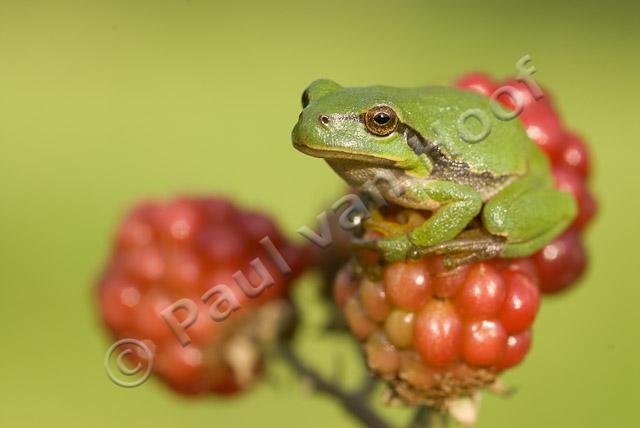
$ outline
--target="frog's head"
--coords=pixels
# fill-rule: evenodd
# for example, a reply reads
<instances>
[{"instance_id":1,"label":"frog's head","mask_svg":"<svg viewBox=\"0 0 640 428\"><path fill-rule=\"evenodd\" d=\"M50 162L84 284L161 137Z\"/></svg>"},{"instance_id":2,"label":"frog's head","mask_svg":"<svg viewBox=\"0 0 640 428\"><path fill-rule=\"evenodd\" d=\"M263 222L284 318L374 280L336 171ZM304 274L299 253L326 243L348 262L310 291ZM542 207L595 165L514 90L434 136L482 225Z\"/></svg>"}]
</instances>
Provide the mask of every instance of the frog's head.
<instances>
[{"instance_id":1,"label":"frog's head","mask_svg":"<svg viewBox=\"0 0 640 428\"><path fill-rule=\"evenodd\" d=\"M377 167L410 170L417 172L425 167L424 163L407 144L407 129L403 121L406 112L400 107L407 93L395 88L382 87L344 88L331 80L316 80L303 92L302 101L303 110L292 133L293 146L305 154L326 159L335 170L356 167L360 170Z\"/></svg>"}]
</instances>

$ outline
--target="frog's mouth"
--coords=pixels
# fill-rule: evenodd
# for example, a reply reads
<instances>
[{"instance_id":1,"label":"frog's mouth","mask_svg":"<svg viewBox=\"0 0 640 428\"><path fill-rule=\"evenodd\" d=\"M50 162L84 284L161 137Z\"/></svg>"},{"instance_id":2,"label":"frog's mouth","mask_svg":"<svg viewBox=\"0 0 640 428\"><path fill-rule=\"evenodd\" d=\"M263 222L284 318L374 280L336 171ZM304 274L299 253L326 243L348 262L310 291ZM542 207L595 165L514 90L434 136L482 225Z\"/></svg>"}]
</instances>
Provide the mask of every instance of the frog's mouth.
<instances>
[{"instance_id":1,"label":"frog's mouth","mask_svg":"<svg viewBox=\"0 0 640 428\"><path fill-rule=\"evenodd\" d=\"M303 144L299 144L294 142L293 146L298 150L308 155L319 158L332 159L338 159L356 161L366 163L371 163L384 168L386 166L391 167L395 165L396 161L390 159L363 154L351 153L342 151L335 149L315 149Z\"/></svg>"}]
</instances>

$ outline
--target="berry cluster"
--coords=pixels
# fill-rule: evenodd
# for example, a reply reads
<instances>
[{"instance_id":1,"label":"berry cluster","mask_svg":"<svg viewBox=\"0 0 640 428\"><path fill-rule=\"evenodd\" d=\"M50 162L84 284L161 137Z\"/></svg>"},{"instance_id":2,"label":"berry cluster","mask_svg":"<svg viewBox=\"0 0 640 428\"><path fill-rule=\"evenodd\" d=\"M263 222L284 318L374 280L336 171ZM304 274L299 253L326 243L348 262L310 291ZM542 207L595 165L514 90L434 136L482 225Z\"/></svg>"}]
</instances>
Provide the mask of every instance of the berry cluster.
<instances>
[{"instance_id":1,"label":"berry cluster","mask_svg":"<svg viewBox=\"0 0 640 428\"><path fill-rule=\"evenodd\" d=\"M451 270L445 269L442 257L432 257L386 264L379 275L364 274L349 264L337 276L334 287L334 299L343 310L349 326L354 335L365 344L365 350L370 368L391 383L394 391L403 402L441 407L447 399L468 395L480 387L493 383L498 372L517 365L527 353L531 340L530 328L539 306L539 292L534 264L529 260L499 260L463 265Z\"/></svg>"},{"instance_id":2,"label":"berry cluster","mask_svg":"<svg viewBox=\"0 0 640 428\"><path fill-rule=\"evenodd\" d=\"M261 356L259 347L254 346L271 321L280 320L272 314L282 312L287 302L287 287L310 263L308 249L288 243L270 219L262 214L239 209L226 200L210 198L182 198L164 202L149 202L138 205L126 217L119 229L111 258L99 282L97 293L104 322L116 338L132 338L143 340L153 353L153 371L176 391L191 394L211 392L226 394L236 392L248 386L260 372ZM180 299L190 299L197 308L197 320L185 330L192 342L184 347L162 316L161 312ZM236 297L240 307L223 321L213 321L209 315L210 306L201 299L204 292L219 284L227 285ZM273 284L256 296L250 297L241 291L233 276L236 271L244 272L252 285L262 280L249 263L257 258L262 262L273 279ZM268 237L292 270L284 274L276 265L260 241ZM181 323L187 315L178 309L173 315ZM274 331L279 327L273 324L270 329Z\"/></svg>"},{"instance_id":3,"label":"berry cluster","mask_svg":"<svg viewBox=\"0 0 640 428\"><path fill-rule=\"evenodd\" d=\"M579 137L564 129L547 95L536 101L525 84L511 79L500 85L484 74L475 73L458 80L457 86L489 96L502 86L511 86L509 93L516 96L523 108L519 116L529 136L548 156L558 189L571 192L578 202L579 214L567 231L530 257L517 259L496 259L463 265L447 271L441 256L385 264L377 253L361 250L354 262L341 270L334 281L334 299L343 312L352 333L363 343L369 366L373 371L388 381L395 396L402 402L442 407L451 399L470 395L479 388L492 384L499 373L520 363L528 352L531 342L531 327L539 307L540 293L551 293L566 289L578 279L587 264L580 234L596 212L595 203L585 184L589 174L589 162L587 149ZM428 213L385 207L385 211L375 212L395 228L410 227L417 215L422 221ZM514 99L500 95L498 99L506 108L515 108ZM381 231L365 225L365 237L373 237Z\"/></svg>"}]
</instances>

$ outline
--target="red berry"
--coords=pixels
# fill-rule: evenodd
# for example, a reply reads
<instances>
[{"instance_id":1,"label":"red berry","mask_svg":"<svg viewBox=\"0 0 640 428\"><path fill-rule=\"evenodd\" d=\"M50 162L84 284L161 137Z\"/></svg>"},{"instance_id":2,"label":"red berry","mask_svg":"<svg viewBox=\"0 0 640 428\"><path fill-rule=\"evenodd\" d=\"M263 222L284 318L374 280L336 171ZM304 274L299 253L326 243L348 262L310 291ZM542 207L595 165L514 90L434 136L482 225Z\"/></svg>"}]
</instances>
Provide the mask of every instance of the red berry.
<instances>
[{"instance_id":1,"label":"red berry","mask_svg":"<svg viewBox=\"0 0 640 428\"><path fill-rule=\"evenodd\" d=\"M344 311L347 322L351 330L355 336L362 340L368 337L378 329L376 323L369 318L360 301L356 296L352 296L346 303Z\"/></svg>"},{"instance_id":2,"label":"red berry","mask_svg":"<svg viewBox=\"0 0 640 428\"><path fill-rule=\"evenodd\" d=\"M384 328L385 332L391 343L400 348L407 348L412 345L415 316L414 312L407 312L401 309L396 309L389 315L385 321Z\"/></svg>"},{"instance_id":3,"label":"red berry","mask_svg":"<svg viewBox=\"0 0 640 428\"><path fill-rule=\"evenodd\" d=\"M495 367L499 370L504 370L518 365L524 358L528 352L531 344L531 333L529 329L508 337L506 344L505 351Z\"/></svg>"},{"instance_id":4,"label":"red berry","mask_svg":"<svg viewBox=\"0 0 640 428\"><path fill-rule=\"evenodd\" d=\"M150 223L151 217L155 207L150 203L142 203L126 217L117 234L117 245L125 248L140 247L150 244L154 238L154 230Z\"/></svg>"},{"instance_id":5,"label":"red berry","mask_svg":"<svg viewBox=\"0 0 640 428\"><path fill-rule=\"evenodd\" d=\"M364 249L357 252L356 253L357 260L360 265L366 267L376 266L381 260L381 255L378 251L366 249ZM363 239L368 240L373 240L377 239L382 238L382 233L375 231L367 231L363 237Z\"/></svg>"},{"instance_id":6,"label":"red berry","mask_svg":"<svg viewBox=\"0 0 640 428\"><path fill-rule=\"evenodd\" d=\"M393 346L382 332L377 332L370 337L366 343L365 348L369 367L385 377L393 377L400 367L400 355L394 346Z\"/></svg>"},{"instance_id":7,"label":"red berry","mask_svg":"<svg viewBox=\"0 0 640 428\"><path fill-rule=\"evenodd\" d=\"M198 315L194 323L186 330L194 345L206 345L210 340L220 329L221 324L211 320L209 316L209 306L200 301L194 303L196 303L198 311ZM173 314L176 319L180 322L184 321L187 315L185 311L176 310Z\"/></svg>"},{"instance_id":8,"label":"red berry","mask_svg":"<svg viewBox=\"0 0 640 428\"><path fill-rule=\"evenodd\" d=\"M595 202L586 189L584 181L581 178L575 171L565 166L559 166L552 169L556 184L556 187L560 190L571 193L574 197L578 206L578 213L576 218L572 224L572 227L580 230L586 226L595 213L596 209Z\"/></svg>"},{"instance_id":9,"label":"red berry","mask_svg":"<svg viewBox=\"0 0 640 428\"><path fill-rule=\"evenodd\" d=\"M154 283L159 281L165 273L165 261L159 248L155 246L144 246L146 247L134 248L124 254L124 265L132 279L142 284Z\"/></svg>"},{"instance_id":10,"label":"red berry","mask_svg":"<svg viewBox=\"0 0 640 428\"><path fill-rule=\"evenodd\" d=\"M184 249L178 249L167 254L166 271L166 280L165 284L169 290L173 290L179 293L185 290L189 290L202 279L203 271L203 266L202 262L196 253L192 251Z\"/></svg>"},{"instance_id":11,"label":"red berry","mask_svg":"<svg viewBox=\"0 0 640 428\"><path fill-rule=\"evenodd\" d=\"M505 259L500 259L497 264L499 265L500 269L520 272L532 280L533 280L536 285L538 285L539 281L538 273L536 264L531 257L523 257L525 258Z\"/></svg>"},{"instance_id":12,"label":"red berry","mask_svg":"<svg viewBox=\"0 0 640 428\"><path fill-rule=\"evenodd\" d=\"M257 212L242 212L239 217L240 221L251 240L258 244L260 240L267 237L277 246L283 242L284 238L272 220L267 216Z\"/></svg>"},{"instance_id":13,"label":"red berry","mask_svg":"<svg viewBox=\"0 0 640 428\"><path fill-rule=\"evenodd\" d=\"M202 215L206 220L207 224L226 224L228 225L235 224L240 214L239 210L227 199L219 198L204 198L199 200L195 200L192 202L199 204L202 211Z\"/></svg>"},{"instance_id":14,"label":"red berry","mask_svg":"<svg viewBox=\"0 0 640 428\"><path fill-rule=\"evenodd\" d=\"M392 304L406 308L415 310L419 309L424 305L431 295L430 280L430 275L426 265L423 261L406 261L387 265L384 270L384 280L386 293Z\"/></svg>"},{"instance_id":15,"label":"red berry","mask_svg":"<svg viewBox=\"0 0 640 428\"><path fill-rule=\"evenodd\" d=\"M552 169L556 187L559 190L571 193L578 203L583 198L584 190L584 182L579 175L569 168L562 166L557 166Z\"/></svg>"},{"instance_id":16,"label":"red berry","mask_svg":"<svg viewBox=\"0 0 640 428\"><path fill-rule=\"evenodd\" d=\"M333 297L336 304L340 307L344 307L348 299L355 293L356 289L352 276L352 270L350 265L347 265L339 271L334 280L333 293Z\"/></svg>"},{"instance_id":17,"label":"red berry","mask_svg":"<svg viewBox=\"0 0 640 428\"><path fill-rule=\"evenodd\" d=\"M447 269L444 265L444 257L440 256L429 257L428 264L431 277L431 287L434 295L443 298L449 298L456 294L464 282L467 275L471 267L469 264L464 264L452 269Z\"/></svg>"},{"instance_id":18,"label":"red berry","mask_svg":"<svg viewBox=\"0 0 640 428\"><path fill-rule=\"evenodd\" d=\"M539 291L532 279L519 272L509 272L504 273L507 286L507 295L501 311L499 320L508 332L512 334L522 331L530 327L534 320L539 306Z\"/></svg>"},{"instance_id":19,"label":"red berry","mask_svg":"<svg viewBox=\"0 0 640 428\"><path fill-rule=\"evenodd\" d=\"M206 377L204 376L203 357L201 350L199 348L192 346L183 347L177 343L171 342L159 352L155 362L155 369L168 383L168 384L179 392L190 394L197 394L206 392L209 386Z\"/></svg>"},{"instance_id":20,"label":"red berry","mask_svg":"<svg viewBox=\"0 0 640 428\"><path fill-rule=\"evenodd\" d=\"M455 86L459 88L472 90L486 96L490 96L496 88L495 84L489 75L485 73L479 72L467 74L455 82Z\"/></svg>"},{"instance_id":21,"label":"red berry","mask_svg":"<svg viewBox=\"0 0 640 428\"><path fill-rule=\"evenodd\" d=\"M200 215L198 207L186 200L174 200L160 207L155 217L155 221L159 232L162 237L169 241L182 242L193 238L197 231L200 221Z\"/></svg>"},{"instance_id":22,"label":"red berry","mask_svg":"<svg viewBox=\"0 0 640 428\"><path fill-rule=\"evenodd\" d=\"M444 366L454 361L458 358L460 350L462 330L462 324L452 305L444 301L432 300L419 312L414 324L414 343L417 351L419 352L425 363L431 366Z\"/></svg>"},{"instance_id":23,"label":"red berry","mask_svg":"<svg viewBox=\"0 0 640 428\"><path fill-rule=\"evenodd\" d=\"M591 193L586 189L580 202L579 211L578 215L574 221L572 227L581 232L591 221L596 214L598 209L597 204Z\"/></svg>"},{"instance_id":24,"label":"red berry","mask_svg":"<svg viewBox=\"0 0 640 428\"><path fill-rule=\"evenodd\" d=\"M122 279L117 278L115 279L107 279L101 284L100 295L100 300L103 317L105 322L110 329L124 331L128 329L131 323L131 315L135 307L139 304L141 295L139 290L133 285Z\"/></svg>"},{"instance_id":25,"label":"red berry","mask_svg":"<svg viewBox=\"0 0 640 428\"><path fill-rule=\"evenodd\" d=\"M566 142L565 143L566 145L561 158L560 164L568 167L576 171L582 179L586 179L589 175L590 163L588 150L581 138L575 134L571 133L567 133L565 138Z\"/></svg>"},{"instance_id":26,"label":"red berry","mask_svg":"<svg viewBox=\"0 0 640 428\"><path fill-rule=\"evenodd\" d=\"M538 103L525 108L520 117L529 137L545 152L552 162L561 158L565 145L564 136L565 136L563 127L555 112L547 105L542 103Z\"/></svg>"},{"instance_id":27,"label":"red berry","mask_svg":"<svg viewBox=\"0 0 640 428\"><path fill-rule=\"evenodd\" d=\"M507 343L507 334L503 326L498 321L479 321L465 326L462 341L462 355L467 363L478 366L490 366L496 364L502 356L505 350Z\"/></svg>"},{"instance_id":28,"label":"red berry","mask_svg":"<svg viewBox=\"0 0 640 428\"><path fill-rule=\"evenodd\" d=\"M201 285L201 293L204 293L208 291L213 287L223 285L232 290L232 294L242 307L248 307L252 300L244 294L235 281L233 276L236 271L231 267L222 267L216 269L208 275Z\"/></svg>"},{"instance_id":29,"label":"red berry","mask_svg":"<svg viewBox=\"0 0 640 428\"><path fill-rule=\"evenodd\" d=\"M384 287L381 283L371 281L365 278L361 283L360 288L360 298L363 306L369 317L374 321L381 322L385 320L391 311L391 307L386 298Z\"/></svg>"},{"instance_id":30,"label":"red berry","mask_svg":"<svg viewBox=\"0 0 640 428\"><path fill-rule=\"evenodd\" d=\"M247 246L252 245L254 242L246 242L241 230L238 229L235 224L219 224L206 225L198 238L201 249L211 262L223 265L227 265L237 263L243 260L243 256L247 250Z\"/></svg>"},{"instance_id":31,"label":"red berry","mask_svg":"<svg viewBox=\"0 0 640 428\"><path fill-rule=\"evenodd\" d=\"M550 106L551 102L548 95L544 91L541 98L536 99L530 88L524 83L515 79L509 79L502 83L497 85L497 89L506 88L500 92L506 94L499 97L498 98L504 105L512 109L519 105L523 108L528 108L534 105L541 104ZM513 100L514 96L517 100Z\"/></svg>"},{"instance_id":32,"label":"red berry","mask_svg":"<svg viewBox=\"0 0 640 428\"><path fill-rule=\"evenodd\" d=\"M544 247L533 256L533 259L536 263L540 279L540 288L543 293L554 293L565 289L575 283L585 270L587 259L585 251L578 232L574 230L569 230Z\"/></svg>"},{"instance_id":33,"label":"red berry","mask_svg":"<svg viewBox=\"0 0 640 428\"><path fill-rule=\"evenodd\" d=\"M157 345L170 339L174 339L173 334L166 322L161 316L161 312L173 303L169 297L160 292L148 292L143 296L132 317L133 326L142 339L149 339Z\"/></svg>"},{"instance_id":34,"label":"red berry","mask_svg":"<svg viewBox=\"0 0 640 428\"><path fill-rule=\"evenodd\" d=\"M488 263L480 263L473 266L466 279L462 288L456 296L455 301L456 308L462 317L467 320L478 320L494 318L498 313L505 299L506 294L504 281L500 272Z\"/></svg>"},{"instance_id":35,"label":"red berry","mask_svg":"<svg viewBox=\"0 0 640 428\"><path fill-rule=\"evenodd\" d=\"M410 384L411 386L426 390L431 387L437 382L436 379L439 373L426 365L420 356L414 351L405 351L400 354L400 366L399 377Z\"/></svg>"}]
</instances>

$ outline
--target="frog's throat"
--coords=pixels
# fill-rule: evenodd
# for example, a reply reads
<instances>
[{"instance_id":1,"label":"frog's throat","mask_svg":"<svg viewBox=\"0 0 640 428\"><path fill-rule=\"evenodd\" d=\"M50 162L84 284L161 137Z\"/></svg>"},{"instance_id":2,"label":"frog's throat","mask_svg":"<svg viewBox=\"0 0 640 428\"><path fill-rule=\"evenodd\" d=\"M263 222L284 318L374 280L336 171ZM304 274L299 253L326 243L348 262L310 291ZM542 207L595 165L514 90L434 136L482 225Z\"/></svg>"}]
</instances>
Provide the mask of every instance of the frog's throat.
<instances>
[{"instance_id":1,"label":"frog's throat","mask_svg":"<svg viewBox=\"0 0 640 428\"><path fill-rule=\"evenodd\" d=\"M431 178L436 179L455 182L469 185L478 191L484 196L483 199L491 196L501 190L516 179L517 175L508 174L496 175L488 171L479 172L474 170L472 166L464 161L453 159L443 152L440 146L421 135L417 130L404 123L400 123L396 132L402 133L407 144L417 156L426 156L432 162Z\"/></svg>"}]
</instances>

